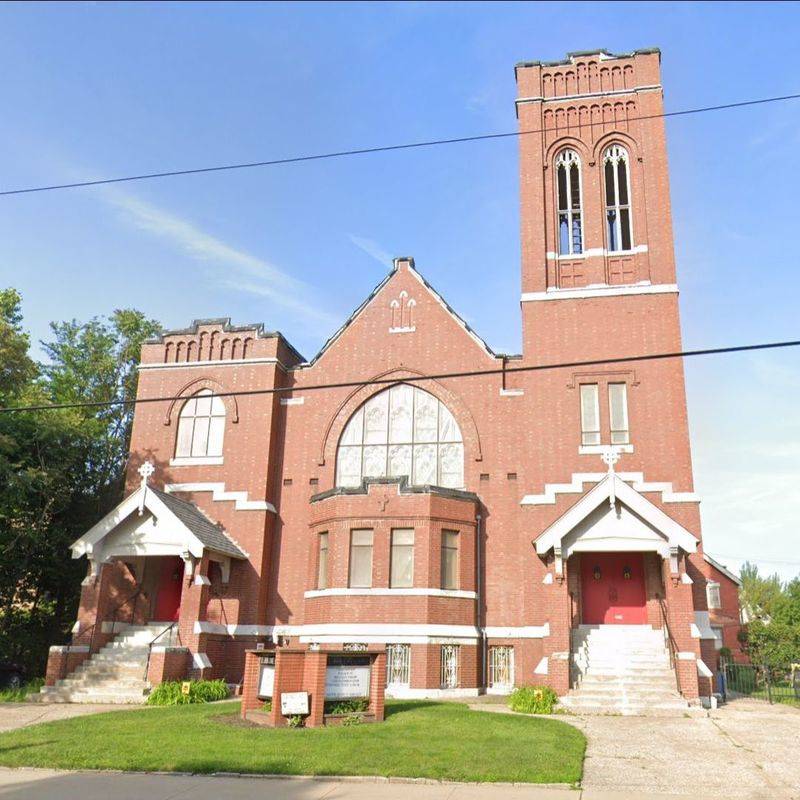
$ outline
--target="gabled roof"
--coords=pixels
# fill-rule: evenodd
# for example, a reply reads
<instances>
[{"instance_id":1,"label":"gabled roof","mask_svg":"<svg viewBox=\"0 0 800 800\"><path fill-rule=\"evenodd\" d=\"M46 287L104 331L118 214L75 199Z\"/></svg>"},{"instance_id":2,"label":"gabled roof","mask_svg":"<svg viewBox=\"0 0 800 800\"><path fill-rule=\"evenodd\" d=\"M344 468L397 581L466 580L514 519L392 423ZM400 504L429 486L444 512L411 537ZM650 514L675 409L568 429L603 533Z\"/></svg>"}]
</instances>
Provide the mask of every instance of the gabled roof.
<instances>
[{"instance_id":1,"label":"gabled roof","mask_svg":"<svg viewBox=\"0 0 800 800\"><path fill-rule=\"evenodd\" d=\"M614 498L627 507L662 536L669 547L679 547L690 553L696 552L697 546L696 537L615 474L609 474L535 539L536 552L541 555L547 553L551 548L560 547L562 542L576 527L599 507L602 503Z\"/></svg>"},{"instance_id":2,"label":"gabled roof","mask_svg":"<svg viewBox=\"0 0 800 800\"><path fill-rule=\"evenodd\" d=\"M741 579L738 576L723 565L718 562L706 553L704 553L703 556L704 560L721 573L741 588L742 585Z\"/></svg>"},{"instance_id":3,"label":"gabled roof","mask_svg":"<svg viewBox=\"0 0 800 800\"><path fill-rule=\"evenodd\" d=\"M225 532L221 527L211 521L194 504L151 487L139 487L70 546L73 558L77 558L85 554L91 556L98 550L102 551L102 542L140 509L146 510L157 519L161 530L170 530L181 537L192 554L199 557L206 549L222 555L245 560L247 555Z\"/></svg>"},{"instance_id":4,"label":"gabled roof","mask_svg":"<svg viewBox=\"0 0 800 800\"><path fill-rule=\"evenodd\" d=\"M314 365L356 319L399 270L401 263L405 265L411 275L420 282L434 298L485 352L490 358L499 358L502 354L495 353L492 349L442 297L420 273L416 270L413 257L399 257L394 259L392 269L375 287L372 291L343 324L323 345L319 351L309 362L297 365L294 369L303 369Z\"/></svg>"}]
</instances>

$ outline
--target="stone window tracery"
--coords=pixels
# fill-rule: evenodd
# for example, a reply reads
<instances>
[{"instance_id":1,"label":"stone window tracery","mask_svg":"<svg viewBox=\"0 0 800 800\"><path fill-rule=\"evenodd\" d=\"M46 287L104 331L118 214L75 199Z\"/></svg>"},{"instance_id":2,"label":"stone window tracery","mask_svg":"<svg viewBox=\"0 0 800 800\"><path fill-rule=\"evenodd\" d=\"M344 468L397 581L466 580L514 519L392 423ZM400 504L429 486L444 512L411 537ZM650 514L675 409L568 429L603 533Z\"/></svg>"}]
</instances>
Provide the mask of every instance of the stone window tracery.
<instances>
[{"instance_id":1,"label":"stone window tracery","mask_svg":"<svg viewBox=\"0 0 800 800\"><path fill-rule=\"evenodd\" d=\"M632 227L630 193L630 165L628 151L617 143L606 149L603 157L605 190L607 241L609 252L626 251L632 250Z\"/></svg>"},{"instance_id":2,"label":"stone window tracery","mask_svg":"<svg viewBox=\"0 0 800 800\"><path fill-rule=\"evenodd\" d=\"M560 255L576 255L583 253L582 240L582 209L580 159L576 151L569 149L564 149L558 155L555 160L558 210L558 242Z\"/></svg>"},{"instance_id":3,"label":"stone window tracery","mask_svg":"<svg viewBox=\"0 0 800 800\"><path fill-rule=\"evenodd\" d=\"M410 483L417 485L438 485L451 488L464 488L463 441L459 427L450 411L436 397L417 387L401 384L374 395L353 414L340 437L337 453L337 486L358 486L364 477L408 477Z\"/></svg>"}]
</instances>

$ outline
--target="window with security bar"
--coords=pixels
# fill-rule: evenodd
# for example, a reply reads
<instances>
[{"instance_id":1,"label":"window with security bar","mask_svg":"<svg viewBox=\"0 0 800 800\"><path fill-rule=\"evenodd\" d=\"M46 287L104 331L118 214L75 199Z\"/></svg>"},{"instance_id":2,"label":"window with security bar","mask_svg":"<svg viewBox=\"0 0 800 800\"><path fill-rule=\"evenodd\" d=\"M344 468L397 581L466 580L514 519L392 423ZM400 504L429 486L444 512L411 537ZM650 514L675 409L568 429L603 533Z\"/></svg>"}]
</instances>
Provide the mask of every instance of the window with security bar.
<instances>
[{"instance_id":1,"label":"window with security bar","mask_svg":"<svg viewBox=\"0 0 800 800\"><path fill-rule=\"evenodd\" d=\"M387 686L404 686L406 687L410 685L410 645L406 644L388 644L386 648L386 682Z\"/></svg>"},{"instance_id":2,"label":"window with security bar","mask_svg":"<svg viewBox=\"0 0 800 800\"><path fill-rule=\"evenodd\" d=\"M459 684L459 665L460 645L442 645L441 652L441 688L457 688Z\"/></svg>"},{"instance_id":3,"label":"window with security bar","mask_svg":"<svg viewBox=\"0 0 800 800\"><path fill-rule=\"evenodd\" d=\"M493 688L511 688L514 684L514 658L513 647L509 646L494 646L489 648L489 686Z\"/></svg>"}]
</instances>

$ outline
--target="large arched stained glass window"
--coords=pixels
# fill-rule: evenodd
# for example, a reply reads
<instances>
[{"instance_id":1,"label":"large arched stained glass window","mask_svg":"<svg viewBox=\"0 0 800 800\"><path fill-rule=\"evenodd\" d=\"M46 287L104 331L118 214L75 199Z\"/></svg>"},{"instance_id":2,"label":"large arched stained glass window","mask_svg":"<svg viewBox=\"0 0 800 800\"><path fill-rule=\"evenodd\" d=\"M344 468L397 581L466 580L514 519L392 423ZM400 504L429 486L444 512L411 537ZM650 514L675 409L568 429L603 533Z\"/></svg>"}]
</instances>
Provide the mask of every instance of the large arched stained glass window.
<instances>
[{"instance_id":1,"label":"large arched stained glass window","mask_svg":"<svg viewBox=\"0 0 800 800\"><path fill-rule=\"evenodd\" d=\"M560 255L576 255L582 253L582 213L580 159L576 151L568 148L560 152L555 160L557 191L558 215L558 239Z\"/></svg>"},{"instance_id":2,"label":"large arched stained glass window","mask_svg":"<svg viewBox=\"0 0 800 800\"><path fill-rule=\"evenodd\" d=\"M632 233L629 170L629 156L624 147L615 144L607 148L603 157L605 189L608 251L612 252L632 250Z\"/></svg>"},{"instance_id":3,"label":"large arched stained glass window","mask_svg":"<svg viewBox=\"0 0 800 800\"><path fill-rule=\"evenodd\" d=\"M364 477L408 477L410 483L417 485L438 485L451 488L462 488L464 484L463 445L460 429L447 407L431 394L414 386L399 384L374 395L353 414L340 437L337 453L337 486L358 486Z\"/></svg>"}]
</instances>

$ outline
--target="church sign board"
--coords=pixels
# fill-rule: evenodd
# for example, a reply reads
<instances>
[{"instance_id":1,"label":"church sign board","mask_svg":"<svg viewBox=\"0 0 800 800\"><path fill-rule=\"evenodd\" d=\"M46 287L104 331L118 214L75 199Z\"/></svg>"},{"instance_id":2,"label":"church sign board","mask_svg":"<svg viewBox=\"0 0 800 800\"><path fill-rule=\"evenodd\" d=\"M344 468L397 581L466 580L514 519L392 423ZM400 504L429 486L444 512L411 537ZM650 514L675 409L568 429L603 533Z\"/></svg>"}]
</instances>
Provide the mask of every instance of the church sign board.
<instances>
[{"instance_id":1,"label":"church sign board","mask_svg":"<svg viewBox=\"0 0 800 800\"><path fill-rule=\"evenodd\" d=\"M350 699L368 697L370 692L371 660L369 656L354 657L350 656L329 656L327 662L325 688L325 700Z\"/></svg>"}]
</instances>

